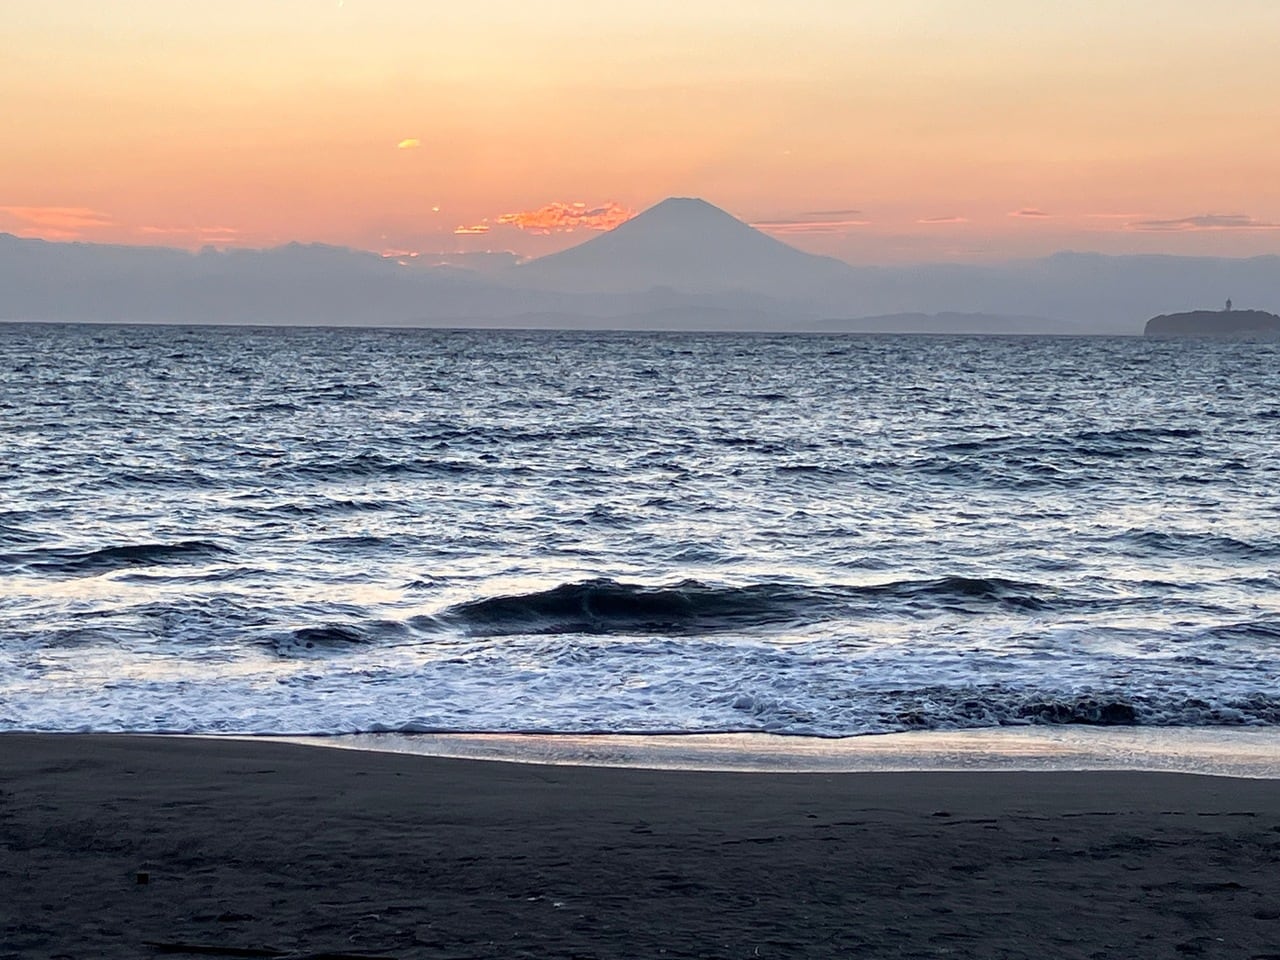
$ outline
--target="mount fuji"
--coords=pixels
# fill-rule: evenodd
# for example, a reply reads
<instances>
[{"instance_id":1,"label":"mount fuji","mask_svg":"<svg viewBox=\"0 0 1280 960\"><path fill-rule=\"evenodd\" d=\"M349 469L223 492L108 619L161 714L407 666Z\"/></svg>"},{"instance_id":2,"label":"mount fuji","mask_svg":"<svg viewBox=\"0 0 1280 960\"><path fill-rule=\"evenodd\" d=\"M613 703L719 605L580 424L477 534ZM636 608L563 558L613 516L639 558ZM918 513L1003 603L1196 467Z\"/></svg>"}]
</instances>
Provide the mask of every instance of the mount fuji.
<instances>
[{"instance_id":1,"label":"mount fuji","mask_svg":"<svg viewBox=\"0 0 1280 960\"><path fill-rule=\"evenodd\" d=\"M856 278L856 270L847 264L831 258L809 254L774 239L702 199L670 197L610 231L567 250L529 262L516 270L517 282L539 289L581 293L637 293L657 289L699 294L718 294L732 291L820 301L850 285Z\"/></svg>"}]
</instances>

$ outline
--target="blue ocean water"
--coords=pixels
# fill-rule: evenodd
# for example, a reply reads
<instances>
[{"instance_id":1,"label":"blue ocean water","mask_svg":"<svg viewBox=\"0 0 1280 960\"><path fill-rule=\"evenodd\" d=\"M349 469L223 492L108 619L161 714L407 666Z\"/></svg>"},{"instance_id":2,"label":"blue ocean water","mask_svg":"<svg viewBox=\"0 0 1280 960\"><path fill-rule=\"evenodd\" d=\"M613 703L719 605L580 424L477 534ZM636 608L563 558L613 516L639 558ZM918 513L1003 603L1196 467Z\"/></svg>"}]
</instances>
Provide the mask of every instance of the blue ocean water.
<instances>
[{"instance_id":1,"label":"blue ocean water","mask_svg":"<svg viewBox=\"0 0 1280 960\"><path fill-rule=\"evenodd\" d=\"M10 325L0 325L0 729L300 733L379 731L709 732L750 730L817 736L1022 724L1277 725L1280 715L1280 349L1274 344L1129 339L806 336Z\"/></svg>"}]
</instances>

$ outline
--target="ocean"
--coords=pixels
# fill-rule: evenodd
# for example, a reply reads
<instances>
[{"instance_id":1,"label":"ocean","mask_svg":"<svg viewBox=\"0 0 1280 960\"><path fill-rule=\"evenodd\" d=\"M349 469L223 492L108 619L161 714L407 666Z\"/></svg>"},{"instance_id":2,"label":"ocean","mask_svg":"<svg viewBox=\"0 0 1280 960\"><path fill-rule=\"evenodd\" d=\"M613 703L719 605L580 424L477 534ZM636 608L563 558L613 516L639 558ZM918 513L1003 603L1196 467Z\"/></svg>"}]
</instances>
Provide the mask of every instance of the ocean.
<instances>
[{"instance_id":1,"label":"ocean","mask_svg":"<svg viewBox=\"0 0 1280 960\"><path fill-rule=\"evenodd\" d=\"M1280 344L1125 338L845 336L32 325L0 324L0 730L314 734L382 732L717 733L744 731L815 737L1037 725L1235 727L1280 725Z\"/></svg>"}]
</instances>

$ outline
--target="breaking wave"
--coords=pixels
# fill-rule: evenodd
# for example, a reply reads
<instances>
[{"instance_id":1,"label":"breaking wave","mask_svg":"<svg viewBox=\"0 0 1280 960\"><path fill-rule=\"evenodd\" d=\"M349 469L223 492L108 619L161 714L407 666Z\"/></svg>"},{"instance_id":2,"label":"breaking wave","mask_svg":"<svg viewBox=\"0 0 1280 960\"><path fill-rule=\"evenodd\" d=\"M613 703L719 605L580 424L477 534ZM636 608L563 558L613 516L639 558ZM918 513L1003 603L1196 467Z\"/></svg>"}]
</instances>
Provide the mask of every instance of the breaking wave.
<instances>
[{"instance_id":1,"label":"breaking wave","mask_svg":"<svg viewBox=\"0 0 1280 960\"><path fill-rule=\"evenodd\" d=\"M693 634L766 629L785 624L799 625L864 613L883 613L895 603L906 612L939 609L958 611L985 606L1000 606L1017 610L1041 610L1050 604L1029 584L997 578L946 577L938 579L893 582L875 585L815 587L784 583L763 583L740 586L717 586L690 579L667 586L650 587L602 578L560 585L545 591L480 599L457 604L440 615L440 621L476 636L498 636L524 634Z\"/></svg>"}]
</instances>

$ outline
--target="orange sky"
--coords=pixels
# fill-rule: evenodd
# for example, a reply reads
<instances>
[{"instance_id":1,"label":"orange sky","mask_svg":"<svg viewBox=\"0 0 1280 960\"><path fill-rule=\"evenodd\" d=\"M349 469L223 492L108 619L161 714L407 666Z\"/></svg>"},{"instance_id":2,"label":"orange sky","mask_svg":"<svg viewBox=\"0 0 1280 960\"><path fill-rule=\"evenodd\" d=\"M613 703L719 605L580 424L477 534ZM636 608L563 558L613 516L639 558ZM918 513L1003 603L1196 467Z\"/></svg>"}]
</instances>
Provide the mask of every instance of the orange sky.
<instances>
[{"instance_id":1,"label":"orange sky","mask_svg":"<svg viewBox=\"0 0 1280 960\"><path fill-rule=\"evenodd\" d=\"M452 6L433 0L0 0L6 41L0 64L0 229L26 236L195 247L317 241L395 251L512 250L529 257L559 249L669 195L698 195L802 248L860 262L994 259L1072 249L1243 255L1280 252L1280 3L1270 0L1132 2L1119 12L1096 0L898 0L893 6L867 0L700 0L631 2L477 0Z\"/></svg>"}]
</instances>

